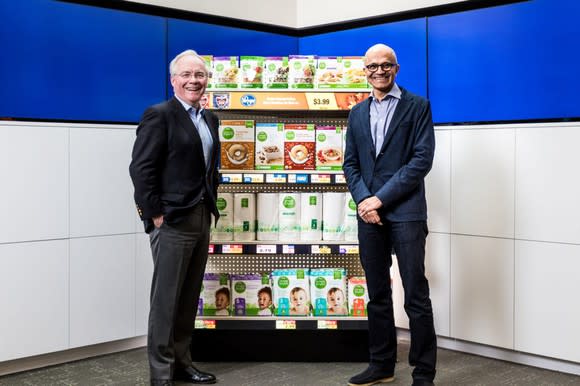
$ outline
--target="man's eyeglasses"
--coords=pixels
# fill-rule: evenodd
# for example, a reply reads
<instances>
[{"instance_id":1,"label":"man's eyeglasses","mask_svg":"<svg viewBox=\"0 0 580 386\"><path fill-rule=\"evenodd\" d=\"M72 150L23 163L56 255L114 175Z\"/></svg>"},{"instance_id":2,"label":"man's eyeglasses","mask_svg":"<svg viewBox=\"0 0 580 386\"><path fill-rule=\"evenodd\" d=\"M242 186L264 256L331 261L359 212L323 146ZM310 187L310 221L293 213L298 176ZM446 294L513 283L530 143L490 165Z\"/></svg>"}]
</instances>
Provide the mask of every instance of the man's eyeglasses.
<instances>
[{"instance_id":1,"label":"man's eyeglasses","mask_svg":"<svg viewBox=\"0 0 580 386\"><path fill-rule=\"evenodd\" d=\"M184 72L177 75L184 80L188 80L192 78L192 77L199 80L203 80L203 79L207 78L207 74L203 72Z\"/></svg>"},{"instance_id":2,"label":"man's eyeglasses","mask_svg":"<svg viewBox=\"0 0 580 386\"><path fill-rule=\"evenodd\" d=\"M397 65L396 63L385 62L380 64L372 63L366 66L367 69L371 72L376 72L379 68L380 67L383 71L387 72L389 71Z\"/></svg>"}]
</instances>

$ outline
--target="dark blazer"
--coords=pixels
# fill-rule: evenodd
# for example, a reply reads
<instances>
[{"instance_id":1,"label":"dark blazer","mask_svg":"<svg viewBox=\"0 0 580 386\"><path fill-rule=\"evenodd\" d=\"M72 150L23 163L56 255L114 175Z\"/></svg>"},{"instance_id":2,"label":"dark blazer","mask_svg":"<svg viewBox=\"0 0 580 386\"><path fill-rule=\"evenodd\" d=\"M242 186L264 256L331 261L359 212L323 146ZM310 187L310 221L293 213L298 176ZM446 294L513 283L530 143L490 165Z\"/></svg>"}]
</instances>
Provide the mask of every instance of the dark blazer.
<instances>
[{"instance_id":1,"label":"dark blazer","mask_svg":"<svg viewBox=\"0 0 580 386\"><path fill-rule=\"evenodd\" d=\"M349 114L344 163L343 167L348 186L353 198L357 204L366 198L374 195L380 199L384 206L379 211L380 216L394 222L427 220L427 212L425 195L424 178L431 168L434 154L435 142L430 102L400 87L402 94L392 118L380 153L376 156L370 128L370 98L354 106Z\"/></svg>"},{"instance_id":2,"label":"dark blazer","mask_svg":"<svg viewBox=\"0 0 580 386\"><path fill-rule=\"evenodd\" d=\"M219 214L216 207L217 189L219 180L218 163L220 151L218 133L219 120L214 114L206 110L204 112L205 121L210 129L214 142L213 151L210 158L210 167L206 168L200 136L188 113L174 96L168 101L149 107L144 113L137 130L137 135L132 154L132 159L129 169L135 190L134 196L138 212L145 225L145 230L149 233L153 228L152 217L163 214L165 221L170 224L178 221L186 214L203 198L218 221Z\"/></svg>"}]
</instances>

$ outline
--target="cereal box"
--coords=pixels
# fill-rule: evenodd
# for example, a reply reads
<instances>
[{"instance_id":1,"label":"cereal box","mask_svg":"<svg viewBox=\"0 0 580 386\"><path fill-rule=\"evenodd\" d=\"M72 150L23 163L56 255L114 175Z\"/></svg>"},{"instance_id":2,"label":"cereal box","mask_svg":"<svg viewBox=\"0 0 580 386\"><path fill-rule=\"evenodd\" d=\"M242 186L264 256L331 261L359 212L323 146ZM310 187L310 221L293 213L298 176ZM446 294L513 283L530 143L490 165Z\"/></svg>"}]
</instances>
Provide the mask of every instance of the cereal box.
<instances>
[{"instance_id":1,"label":"cereal box","mask_svg":"<svg viewBox=\"0 0 580 386\"><path fill-rule=\"evenodd\" d=\"M266 57L264 63L264 88L273 89L284 89L288 88L289 61L287 55L282 57Z\"/></svg>"},{"instance_id":2,"label":"cereal box","mask_svg":"<svg viewBox=\"0 0 580 386\"><path fill-rule=\"evenodd\" d=\"M343 268L328 268L326 269L310 269L310 276L311 283L310 287L313 310L313 316L339 315L344 316L348 315L346 289L346 270Z\"/></svg>"},{"instance_id":3,"label":"cereal box","mask_svg":"<svg viewBox=\"0 0 580 386\"><path fill-rule=\"evenodd\" d=\"M366 284L366 277L350 277L348 280L348 298L349 312L350 316L356 316L363 317L367 316L367 305L369 301L367 285Z\"/></svg>"},{"instance_id":4,"label":"cereal box","mask_svg":"<svg viewBox=\"0 0 580 386\"><path fill-rule=\"evenodd\" d=\"M341 126L316 126L316 170L341 170L343 161L342 130Z\"/></svg>"},{"instance_id":5,"label":"cereal box","mask_svg":"<svg viewBox=\"0 0 580 386\"><path fill-rule=\"evenodd\" d=\"M203 277L202 287L198 307L198 314L205 316L226 316L230 315L231 306L230 279L228 274L222 273L205 273Z\"/></svg>"},{"instance_id":6,"label":"cereal box","mask_svg":"<svg viewBox=\"0 0 580 386\"><path fill-rule=\"evenodd\" d=\"M334 56L329 56L327 57L318 57L316 75L315 79L317 88L333 88L342 87L343 82L343 68L341 58Z\"/></svg>"},{"instance_id":7,"label":"cereal box","mask_svg":"<svg viewBox=\"0 0 580 386\"><path fill-rule=\"evenodd\" d=\"M310 313L310 308L309 269L292 269L276 270L272 272L272 282L274 298L275 316L287 316L291 315L302 316L308 316Z\"/></svg>"},{"instance_id":8,"label":"cereal box","mask_svg":"<svg viewBox=\"0 0 580 386\"><path fill-rule=\"evenodd\" d=\"M303 89L310 88L314 88L314 78L316 71L316 57L313 55L289 55L289 87Z\"/></svg>"},{"instance_id":9,"label":"cereal box","mask_svg":"<svg viewBox=\"0 0 580 386\"><path fill-rule=\"evenodd\" d=\"M284 149L284 167L288 170L315 170L315 128L313 124L284 124L284 131L285 138Z\"/></svg>"},{"instance_id":10,"label":"cereal box","mask_svg":"<svg viewBox=\"0 0 580 386\"><path fill-rule=\"evenodd\" d=\"M255 148L256 152L255 157L255 169L260 170L284 170L284 123L256 123L256 135Z\"/></svg>"},{"instance_id":11,"label":"cereal box","mask_svg":"<svg viewBox=\"0 0 580 386\"><path fill-rule=\"evenodd\" d=\"M240 169L254 169L254 136L254 120L221 120L219 128L219 138L221 142L221 168L233 170Z\"/></svg>"},{"instance_id":12,"label":"cereal box","mask_svg":"<svg viewBox=\"0 0 580 386\"><path fill-rule=\"evenodd\" d=\"M213 57L213 69L212 73L213 85L216 88L238 88L239 79L238 78L239 73L238 62L238 56L225 56L221 57Z\"/></svg>"},{"instance_id":13,"label":"cereal box","mask_svg":"<svg viewBox=\"0 0 580 386\"><path fill-rule=\"evenodd\" d=\"M241 75L240 84L241 88L263 88L263 82L264 57L260 56L240 56L240 69Z\"/></svg>"}]
</instances>

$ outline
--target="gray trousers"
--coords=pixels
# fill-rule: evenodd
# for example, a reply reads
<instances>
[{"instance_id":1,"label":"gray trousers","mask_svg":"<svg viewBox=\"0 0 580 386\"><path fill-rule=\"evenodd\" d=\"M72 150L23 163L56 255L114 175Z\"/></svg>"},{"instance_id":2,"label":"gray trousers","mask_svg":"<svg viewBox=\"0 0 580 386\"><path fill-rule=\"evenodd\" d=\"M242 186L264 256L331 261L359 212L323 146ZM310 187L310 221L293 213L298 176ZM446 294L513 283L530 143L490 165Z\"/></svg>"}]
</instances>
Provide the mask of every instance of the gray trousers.
<instances>
[{"instance_id":1,"label":"gray trousers","mask_svg":"<svg viewBox=\"0 0 580 386\"><path fill-rule=\"evenodd\" d=\"M164 223L150 233L150 241L154 265L150 302L150 309L148 325L148 355L151 379L172 379L175 369L192 366L190 347L203 276L208 256L209 232L211 217L209 209L201 203L194 207L192 213L177 224Z\"/></svg>"}]
</instances>

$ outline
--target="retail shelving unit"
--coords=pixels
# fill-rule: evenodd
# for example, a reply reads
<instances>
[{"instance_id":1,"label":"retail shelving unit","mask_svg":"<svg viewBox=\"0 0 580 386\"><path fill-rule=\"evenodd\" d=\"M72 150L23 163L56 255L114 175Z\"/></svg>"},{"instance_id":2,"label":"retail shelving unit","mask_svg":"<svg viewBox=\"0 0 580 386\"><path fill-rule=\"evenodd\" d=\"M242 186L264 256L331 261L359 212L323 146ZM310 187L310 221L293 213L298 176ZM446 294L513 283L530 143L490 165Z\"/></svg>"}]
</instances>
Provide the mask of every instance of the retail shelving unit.
<instances>
[{"instance_id":1,"label":"retail shelving unit","mask_svg":"<svg viewBox=\"0 0 580 386\"><path fill-rule=\"evenodd\" d=\"M192 353L195 360L304 361L368 361L367 342L368 338L366 317L252 317L230 316L226 317L198 317L194 334L195 343ZM331 91L265 91L239 90L212 90L208 96L208 108L214 108L220 119L253 120L257 122L312 123L319 125L331 125L346 126L350 102L358 102L369 94L360 90ZM358 244L354 242L321 240L317 241L281 241L211 242L209 259L206 271L236 273L260 272L283 268L312 268L345 267L349 275L364 275L358 256ZM221 183L219 191L233 193L334 191L347 192L345 176L339 171L297 170L264 171L260 170L221 170Z\"/></svg>"}]
</instances>

